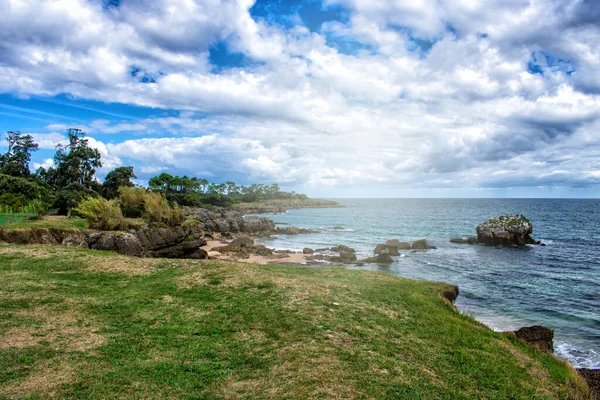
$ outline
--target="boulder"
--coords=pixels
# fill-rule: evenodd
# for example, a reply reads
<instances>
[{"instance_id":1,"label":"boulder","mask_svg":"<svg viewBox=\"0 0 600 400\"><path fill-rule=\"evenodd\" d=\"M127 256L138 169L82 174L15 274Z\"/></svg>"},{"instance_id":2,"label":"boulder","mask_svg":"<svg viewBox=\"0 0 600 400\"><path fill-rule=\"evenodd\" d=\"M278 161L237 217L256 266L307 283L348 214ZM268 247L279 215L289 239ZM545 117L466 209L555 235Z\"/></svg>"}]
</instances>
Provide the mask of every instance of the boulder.
<instances>
[{"instance_id":1,"label":"boulder","mask_svg":"<svg viewBox=\"0 0 600 400\"><path fill-rule=\"evenodd\" d=\"M314 253L314 250L310 248L309 249L308 247L303 249L303 254L305 254L310 255Z\"/></svg>"},{"instance_id":2,"label":"boulder","mask_svg":"<svg viewBox=\"0 0 600 400\"><path fill-rule=\"evenodd\" d=\"M436 249L436 247L428 244L426 239L421 239L413 242L412 247L413 250L419 250Z\"/></svg>"},{"instance_id":3,"label":"boulder","mask_svg":"<svg viewBox=\"0 0 600 400\"><path fill-rule=\"evenodd\" d=\"M394 261L390 255L388 254L379 254L379 255L361 260L362 262L367 263L388 264L392 264Z\"/></svg>"},{"instance_id":4,"label":"boulder","mask_svg":"<svg viewBox=\"0 0 600 400\"><path fill-rule=\"evenodd\" d=\"M101 250L114 251L120 254L131 256L140 256L144 254L144 249L136 236L130 233L120 232L111 232L103 231L101 232L95 232L88 235L86 239L88 247L95 250Z\"/></svg>"},{"instance_id":5,"label":"boulder","mask_svg":"<svg viewBox=\"0 0 600 400\"><path fill-rule=\"evenodd\" d=\"M452 238L450 241L450 242L460 244L477 244L478 242L477 237L467 237L463 238Z\"/></svg>"},{"instance_id":6,"label":"boulder","mask_svg":"<svg viewBox=\"0 0 600 400\"><path fill-rule=\"evenodd\" d=\"M405 242L401 242L395 239L391 239L386 241L385 245L394 247L400 250L407 250L411 249L411 245L409 243Z\"/></svg>"},{"instance_id":7,"label":"boulder","mask_svg":"<svg viewBox=\"0 0 600 400\"><path fill-rule=\"evenodd\" d=\"M374 250L374 254L378 255L381 254L388 254L392 256L396 256L400 255L400 254L397 247L388 245L386 244L378 244Z\"/></svg>"},{"instance_id":8,"label":"boulder","mask_svg":"<svg viewBox=\"0 0 600 400\"><path fill-rule=\"evenodd\" d=\"M268 256L273 255L273 250L268 248L265 246L261 244L257 244L252 247L252 253L257 255L264 256Z\"/></svg>"},{"instance_id":9,"label":"boulder","mask_svg":"<svg viewBox=\"0 0 600 400\"><path fill-rule=\"evenodd\" d=\"M536 241L531 238L532 228L531 222L523 216L518 214L511 214L509 215L503 215L489 220L481 224L476 227L477 237L477 242L490 246L522 246L528 244L536 244Z\"/></svg>"},{"instance_id":10,"label":"boulder","mask_svg":"<svg viewBox=\"0 0 600 400\"><path fill-rule=\"evenodd\" d=\"M540 325L536 325L534 326L521 328L514 332L515 335L526 342L532 347L536 348L542 351L551 353L554 351L553 344L554 330L544 327Z\"/></svg>"},{"instance_id":11,"label":"boulder","mask_svg":"<svg viewBox=\"0 0 600 400\"><path fill-rule=\"evenodd\" d=\"M331 248L329 249L332 251L340 253L355 253L355 249L352 248L344 245L338 245Z\"/></svg>"}]
</instances>

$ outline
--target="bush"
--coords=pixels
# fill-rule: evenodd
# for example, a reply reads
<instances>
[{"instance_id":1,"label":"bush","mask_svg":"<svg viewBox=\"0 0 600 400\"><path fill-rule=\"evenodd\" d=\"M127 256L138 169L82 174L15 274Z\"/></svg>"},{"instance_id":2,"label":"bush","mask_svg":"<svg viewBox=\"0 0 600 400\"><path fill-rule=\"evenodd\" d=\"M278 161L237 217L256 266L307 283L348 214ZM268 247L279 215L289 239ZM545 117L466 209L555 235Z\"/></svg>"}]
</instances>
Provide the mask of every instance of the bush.
<instances>
[{"instance_id":1,"label":"bush","mask_svg":"<svg viewBox=\"0 0 600 400\"><path fill-rule=\"evenodd\" d=\"M147 194L146 190L143 188L119 187L119 199L121 204L121 208L123 213L125 217L130 218L139 218L143 216L145 209L145 201Z\"/></svg>"},{"instance_id":2,"label":"bush","mask_svg":"<svg viewBox=\"0 0 600 400\"><path fill-rule=\"evenodd\" d=\"M0 174L0 203L1 203L7 206L17 208L25 206L30 202L34 200L38 200L48 196L47 190L39 185L27 179L19 177L15 177L3 174Z\"/></svg>"},{"instance_id":3,"label":"bush","mask_svg":"<svg viewBox=\"0 0 600 400\"><path fill-rule=\"evenodd\" d=\"M147 192L145 198L145 217L148 222L163 223L169 226L174 226L183 222L184 220L184 216L183 209L175 203L171 206L167 200L162 194L151 192Z\"/></svg>"},{"instance_id":4,"label":"bush","mask_svg":"<svg viewBox=\"0 0 600 400\"><path fill-rule=\"evenodd\" d=\"M85 197L98 197L97 193L90 190L78 183L70 183L58 192L53 207L58 209L58 213L62 215L67 215L71 209L73 209L78 206Z\"/></svg>"},{"instance_id":5,"label":"bush","mask_svg":"<svg viewBox=\"0 0 600 400\"><path fill-rule=\"evenodd\" d=\"M120 208L119 203L115 200L107 200L100 198L86 197L81 201L77 207L72 210L89 221L89 227L93 229L106 230L118 230L124 228L124 218Z\"/></svg>"}]
</instances>

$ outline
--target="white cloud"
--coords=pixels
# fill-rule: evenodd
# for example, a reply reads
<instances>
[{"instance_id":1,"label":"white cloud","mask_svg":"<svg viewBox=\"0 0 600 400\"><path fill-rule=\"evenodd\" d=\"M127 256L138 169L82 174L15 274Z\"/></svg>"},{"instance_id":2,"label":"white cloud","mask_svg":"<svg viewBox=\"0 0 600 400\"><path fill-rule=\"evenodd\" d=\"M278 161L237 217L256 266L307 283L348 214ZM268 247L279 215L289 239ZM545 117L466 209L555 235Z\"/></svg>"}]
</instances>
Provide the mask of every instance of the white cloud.
<instances>
[{"instance_id":1,"label":"white cloud","mask_svg":"<svg viewBox=\"0 0 600 400\"><path fill-rule=\"evenodd\" d=\"M444 187L511 185L598 184L596 175L597 165L589 161L598 151L597 139L600 99L600 28L593 21L593 4L584 1L500 0L487 1L445 0L396 1L328 0L349 8L348 22L328 22L319 34L302 27L287 28L251 18L249 11L252 1L125 0L119 8L103 9L101 3L81 0L0 0L0 9L5 17L0 29L0 92L50 96L65 92L78 98L179 110L180 117L156 117L134 121L100 120L86 122L81 128L94 135L89 143L101 151L105 170L131 161L139 164L144 175L170 169L219 177L225 173L310 187L378 185ZM220 41L249 58L249 65L213 73L208 54L210 47ZM358 42L368 49L343 54L327 39ZM65 137L57 133L36 137L43 148L51 149ZM533 53L545 75L529 72ZM141 134L146 138L118 141L122 132ZM54 133L67 127L54 123L46 128ZM102 134L113 134L108 144Z\"/></svg>"}]
</instances>

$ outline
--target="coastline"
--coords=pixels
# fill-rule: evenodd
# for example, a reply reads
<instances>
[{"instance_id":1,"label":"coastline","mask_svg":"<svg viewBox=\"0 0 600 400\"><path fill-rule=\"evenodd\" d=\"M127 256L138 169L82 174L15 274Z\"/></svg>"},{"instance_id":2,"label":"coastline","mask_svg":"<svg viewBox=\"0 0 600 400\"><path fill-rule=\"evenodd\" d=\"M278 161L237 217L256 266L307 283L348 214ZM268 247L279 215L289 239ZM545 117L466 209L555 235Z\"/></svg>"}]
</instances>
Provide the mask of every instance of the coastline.
<instances>
[{"instance_id":1,"label":"coastline","mask_svg":"<svg viewBox=\"0 0 600 400\"><path fill-rule=\"evenodd\" d=\"M226 261L247 263L248 264L269 264L292 265L310 266L312 265L327 266L346 265L350 264L355 265L355 262L346 263L332 262L315 262L309 259L309 255L296 252L291 254L289 251L275 251L270 255L251 254L245 258L229 254L225 255L215 252L213 248L225 245L236 238L249 236L242 232L232 232L227 231L223 232L212 232L205 245L199 247L206 252L208 256L217 259ZM227 220L229 211L241 212L239 210L220 210L220 215L224 217L230 228L232 220ZM249 235L255 239L262 239L266 236L264 235ZM249 216L250 221L261 217ZM278 225L272 220L270 220L273 226Z\"/></svg>"}]
</instances>

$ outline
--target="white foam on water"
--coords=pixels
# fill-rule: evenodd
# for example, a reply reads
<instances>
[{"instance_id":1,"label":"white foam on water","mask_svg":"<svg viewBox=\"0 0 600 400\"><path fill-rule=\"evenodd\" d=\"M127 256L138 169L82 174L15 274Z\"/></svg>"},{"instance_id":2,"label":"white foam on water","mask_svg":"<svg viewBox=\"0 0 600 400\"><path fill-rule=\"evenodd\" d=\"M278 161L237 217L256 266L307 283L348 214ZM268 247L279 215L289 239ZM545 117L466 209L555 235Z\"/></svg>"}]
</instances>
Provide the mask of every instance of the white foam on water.
<instances>
[{"instance_id":1,"label":"white foam on water","mask_svg":"<svg viewBox=\"0 0 600 400\"><path fill-rule=\"evenodd\" d=\"M556 341L555 344L555 354L560 357L565 359L571 363L576 368L600 368L600 354L593 350L589 349L587 350L579 348L569 343Z\"/></svg>"}]
</instances>

